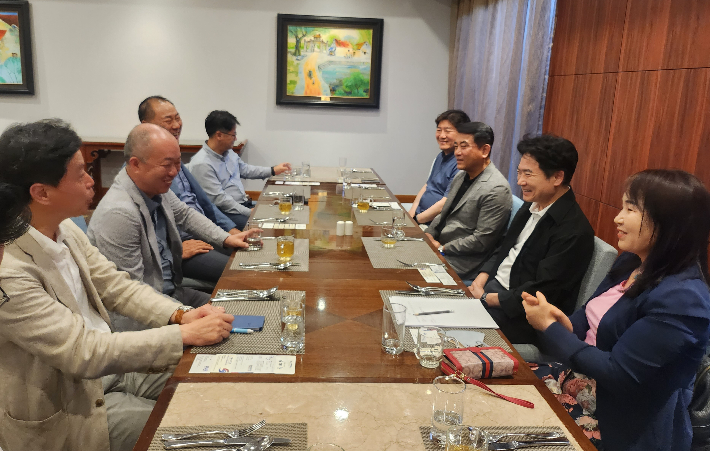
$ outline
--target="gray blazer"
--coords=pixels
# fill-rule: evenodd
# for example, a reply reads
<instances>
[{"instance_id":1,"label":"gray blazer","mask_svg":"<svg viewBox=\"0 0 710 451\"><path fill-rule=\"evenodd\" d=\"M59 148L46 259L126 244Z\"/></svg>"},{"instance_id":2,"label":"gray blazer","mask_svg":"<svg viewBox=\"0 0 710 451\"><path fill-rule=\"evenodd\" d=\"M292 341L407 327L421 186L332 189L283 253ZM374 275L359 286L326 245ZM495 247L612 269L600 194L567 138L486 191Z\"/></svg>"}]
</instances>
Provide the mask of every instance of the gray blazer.
<instances>
[{"instance_id":1,"label":"gray blazer","mask_svg":"<svg viewBox=\"0 0 710 451\"><path fill-rule=\"evenodd\" d=\"M131 372L163 372L173 369L184 352L179 325L167 325L177 306L148 286L131 280L125 272L121 272L92 246L84 233L69 220L61 224L67 233L65 242L77 266L90 306L111 326L108 313L115 311L149 325L152 329L132 334L106 333L87 329L77 301L51 258L28 232L6 248L0 271L1 287L11 296L8 302L0 303L0 423L0 447L6 451L86 450L109 451L109 434L101 376Z\"/></svg>"},{"instance_id":2,"label":"gray blazer","mask_svg":"<svg viewBox=\"0 0 710 451\"><path fill-rule=\"evenodd\" d=\"M435 231L443 215L451 210L453 201L466 175L466 171L460 171L452 180L449 195L441 213L432 222L426 231L444 246L446 260L463 280L473 279L480 267L492 254L505 231L512 207L512 194L507 180L491 162L479 176L446 219L446 223L440 234Z\"/></svg>"},{"instance_id":3,"label":"gray blazer","mask_svg":"<svg viewBox=\"0 0 710 451\"><path fill-rule=\"evenodd\" d=\"M154 227L142 194L123 168L118 174L109 190L100 202L91 218L87 233L91 242L110 260L114 262L120 270L128 272L133 279L149 284L158 292L162 292L163 281L160 254ZM177 226L188 233L216 247L221 247L229 234L216 225L205 216L188 207L169 189L162 197L165 212L173 259L174 282L178 290L182 281L182 244Z\"/></svg>"}]
</instances>

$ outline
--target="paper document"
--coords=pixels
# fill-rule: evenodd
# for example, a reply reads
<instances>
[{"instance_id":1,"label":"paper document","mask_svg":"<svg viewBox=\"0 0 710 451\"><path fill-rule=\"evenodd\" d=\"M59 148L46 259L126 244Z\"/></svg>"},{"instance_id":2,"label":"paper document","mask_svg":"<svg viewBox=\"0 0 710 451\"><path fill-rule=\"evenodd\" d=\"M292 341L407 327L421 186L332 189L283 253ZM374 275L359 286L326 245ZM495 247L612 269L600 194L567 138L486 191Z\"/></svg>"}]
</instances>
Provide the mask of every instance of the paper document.
<instances>
[{"instance_id":1,"label":"paper document","mask_svg":"<svg viewBox=\"0 0 710 451\"><path fill-rule=\"evenodd\" d=\"M295 374L295 370L296 356L288 355L257 355L223 354L212 355L204 354L197 354L190 370L190 373L261 373L284 374Z\"/></svg>"},{"instance_id":2,"label":"paper document","mask_svg":"<svg viewBox=\"0 0 710 451\"><path fill-rule=\"evenodd\" d=\"M423 326L453 327L464 328L499 328L495 322L485 309L478 299L466 298L438 298L430 297L420 298L400 296L390 296L390 303L398 303L407 307L405 325L410 327ZM415 316L414 313L437 311L450 309L452 313Z\"/></svg>"}]
</instances>

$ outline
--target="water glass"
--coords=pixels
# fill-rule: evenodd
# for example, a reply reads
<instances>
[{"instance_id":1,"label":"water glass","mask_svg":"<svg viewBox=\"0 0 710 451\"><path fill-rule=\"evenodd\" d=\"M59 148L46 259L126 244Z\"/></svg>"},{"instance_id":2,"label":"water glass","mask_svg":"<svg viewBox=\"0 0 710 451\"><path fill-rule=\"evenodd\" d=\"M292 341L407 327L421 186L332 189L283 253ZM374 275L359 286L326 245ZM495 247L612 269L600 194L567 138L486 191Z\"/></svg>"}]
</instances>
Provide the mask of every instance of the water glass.
<instances>
[{"instance_id":1,"label":"water glass","mask_svg":"<svg viewBox=\"0 0 710 451\"><path fill-rule=\"evenodd\" d=\"M352 183L351 185L352 177L352 170L346 167L342 175L343 185L343 189L342 194L344 199L352 199ZM350 198L347 194L347 190L350 190Z\"/></svg>"},{"instance_id":2,"label":"water glass","mask_svg":"<svg viewBox=\"0 0 710 451\"><path fill-rule=\"evenodd\" d=\"M484 431L478 428L470 426L461 425L459 426L453 426L448 429L446 435L446 451L487 451L490 439L488 434Z\"/></svg>"},{"instance_id":3,"label":"water glass","mask_svg":"<svg viewBox=\"0 0 710 451\"><path fill-rule=\"evenodd\" d=\"M280 338L282 349L294 353L303 350L305 341L305 333L304 300L302 295L294 298L288 297L281 298L281 333Z\"/></svg>"},{"instance_id":4,"label":"water glass","mask_svg":"<svg viewBox=\"0 0 710 451\"><path fill-rule=\"evenodd\" d=\"M417 329L417 345L415 349L415 355L419 361L420 365L426 368L437 368L443 357L444 333L440 328L429 326Z\"/></svg>"},{"instance_id":5,"label":"water glass","mask_svg":"<svg viewBox=\"0 0 710 451\"><path fill-rule=\"evenodd\" d=\"M432 439L439 441L442 445L446 443L446 436L448 429L452 426L461 425L464 413L465 383L456 377L451 376L440 376L434 379L433 384L434 399L432 408L431 431L430 435Z\"/></svg>"},{"instance_id":6,"label":"water glass","mask_svg":"<svg viewBox=\"0 0 710 451\"><path fill-rule=\"evenodd\" d=\"M396 232L397 238L401 240L405 237L405 232L404 234L403 228L406 224L405 219L405 213L403 209L392 209L392 225L396 228Z\"/></svg>"},{"instance_id":7,"label":"water glass","mask_svg":"<svg viewBox=\"0 0 710 451\"><path fill-rule=\"evenodd\" d=\"M293 209L298 211L303 210L304 205L305 201L304 196L304 192L305 188L300 186L294 186L292 198L293 204Z\"/></svg>"},{"instance_id":8,"label":"water glass","mask_svg":"<svg viewBox=\"0 0 710 451\"><path fill-rule=\"evenodd\" d=\"M262 235L262 230L261 232L262 225L261 221L252 219L247 222L246 226L245 231L256 230L252 235L250 235L246 238L246 242L249 246L248 251L254 251L261 250L263 246Z\"/></svg>"},{"instance_id":9,"label":"water glass","mask_svg":"<svg viewBox=\"0 0 710 451\"><path fill-rule=\"evenodd\" d=\"M280 262L284 263L289 261L292 259L294 252L294 237L289 235L286 235L277 237L276 248L278 257Z\"/></svg>"},{"instance_id":10,"label":"water glass","mask_svg":"<svg viewBox=\"0 0 710 451\"><path fill-rule=\"evenodd\" d=\"M279 199L279 209L280 213L286 215L290 213L292 206L292 197L290 196L282 195Z\"/></svg>"},{"instance_id":11,"label":"water glass","mask_svg":"<svg viewBox=\"0 0 710 451\"><path fill-rule=\"evenodd\" d=\"M398 241L397 235L397 231L395 227L389 225L387 226L382 226L381 231L381 239L382 247L386 249L393 249Z\"/></svg>"},{"instance_id":12,"label":"water glass","mask_svg":"<svg viewBox=\"0 0 710 451\"><path fill-rule=\"evenodd\" d=\"M382 343L382 347L385 352L389 354L397 355L402 353L404 349L403 344L406 331L405 325L406 313L406 308L403 304L391 303L389 309L387 305L383 305L383 320Z\"/></svg>"},{"instance_id":13,"label":"water glass","mask_svg":"<svg viewBox=\"0 0 710 451\"><path fill-rule=\"evenodd\" d=\"M304 162L306 161L302 162L302 176L305 178L310 178L311 176L311 167L309 162Z\"/></svg>"},{"instance_id":14,"label":"water glass","mask_svg":"<svg viewBox=\"0 0 710 451\"><path fill-rule=\"evenodd\" d=\"M302 168L300 167L292 167L291 172L292 179L295 181L301 181L302 175Z\"/></svg>"}]
</instances>

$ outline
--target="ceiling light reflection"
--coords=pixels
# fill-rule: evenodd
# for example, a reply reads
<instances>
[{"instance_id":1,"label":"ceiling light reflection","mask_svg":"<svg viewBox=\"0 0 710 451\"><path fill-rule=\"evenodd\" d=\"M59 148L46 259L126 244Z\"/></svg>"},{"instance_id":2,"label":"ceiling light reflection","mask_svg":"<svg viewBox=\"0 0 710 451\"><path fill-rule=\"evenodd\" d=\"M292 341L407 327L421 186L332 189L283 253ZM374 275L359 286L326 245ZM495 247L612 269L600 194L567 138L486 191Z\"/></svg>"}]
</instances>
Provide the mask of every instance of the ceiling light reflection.
<instances>
[{"instance_id":1,"label":"ceiling light reflection","mask_svg":"<svg viewBox=\"0 0 710 451\"><path fill-rule=\"evenodd\" d=\"M349 413L346 409L340 408L334 412L334 416L336 420L343 421L347 419L349 415Z\"/></svg>"},{"instance_id":2,"label":"ceiling light reflection","mask_svg":"<svg viewBox=\"0 0 710 451\"><path fill-rule=\"evenodd\" d=\"M325 299L319 299L317 302L317 310L321 311L325 310L326 304L326 303Z\"/></svg>"}]
</instances>

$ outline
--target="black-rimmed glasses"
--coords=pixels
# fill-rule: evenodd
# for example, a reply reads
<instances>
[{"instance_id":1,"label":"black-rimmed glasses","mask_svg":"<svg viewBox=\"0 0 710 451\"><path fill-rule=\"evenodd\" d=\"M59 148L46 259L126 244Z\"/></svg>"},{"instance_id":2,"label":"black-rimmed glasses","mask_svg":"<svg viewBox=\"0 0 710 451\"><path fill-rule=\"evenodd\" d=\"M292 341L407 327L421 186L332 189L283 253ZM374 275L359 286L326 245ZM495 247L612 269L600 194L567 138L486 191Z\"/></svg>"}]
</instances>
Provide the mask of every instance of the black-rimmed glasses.
<instances>
[{"instance_id":1,"label":"black-rimmed glasses","mask_svg":"<svg viewBox=\"0 0 710 451\"><path fill-rule=\"evenodd\" d=\"M9 301L10 300L10 296L0 287L0 294L2 295L0 300L0 304L2 304Z\"/></svg>"}]
</instances>

